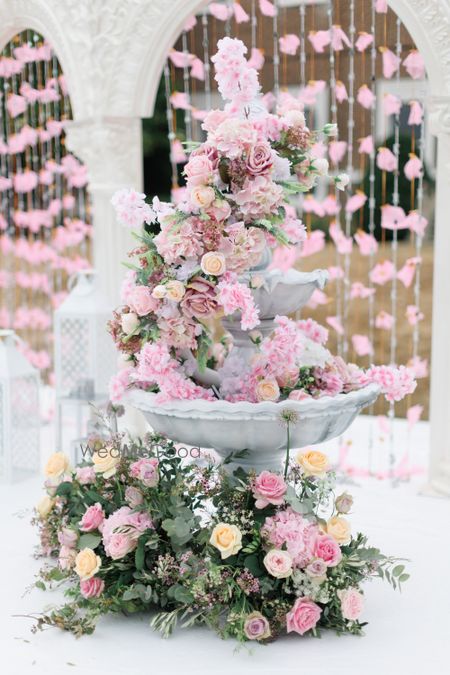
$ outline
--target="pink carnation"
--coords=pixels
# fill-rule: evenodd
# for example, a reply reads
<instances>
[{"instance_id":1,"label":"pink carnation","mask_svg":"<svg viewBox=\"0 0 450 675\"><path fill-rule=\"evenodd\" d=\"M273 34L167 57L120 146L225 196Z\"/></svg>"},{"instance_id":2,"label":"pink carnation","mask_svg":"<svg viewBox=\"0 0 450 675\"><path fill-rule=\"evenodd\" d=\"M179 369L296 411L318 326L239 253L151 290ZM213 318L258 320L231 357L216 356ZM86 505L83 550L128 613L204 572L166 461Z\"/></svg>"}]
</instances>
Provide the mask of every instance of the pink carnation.
<instances>
[{"instance_id":1,"label":"pink carnation","mask_svg":"<svg viewBox=\"0 0 450 675\"><path fill-rule=\"evenodd\" d=\"M274 182L266 176L258 176L251 180L247 179L242 189L234 195L235 201L247 222L258 218L266 217L271 213L275 213L283 201L284 195L282 187Z\"/></svg>"},{"instance_id":2,"label":"pink carnation","mask_svg":"<svg viewBox=\"0 0 450 675\"><path fill-rule=\"evenodd\" d=\"M237 311L241 311L241 326L242 330L250 330L259 324L258 310L255 305L253 296L250 289L243 284L237 281L237 276L233 273L226 273L220 282L217 286L217 299L219 303L223 308L225 315L231 315Z\"/></svg>"},{"instance_id":3,"label":"pink carnation","mask_svg":"<svg viewBox=\"0 0 450 675\"><path fill-rule=\"evenodd\" d=\"M373 366L366 371L365 377L367 382L373 382L379 385L383 394L389 402L401 401L406 395L413 393L417 385L413 370L404 366L397 367L382 365L380 366Z\"/></svg>"},{"instance_id":4,"label":"pink carnation","mask_svg":"<svg viewBox=\"0 0 450 675\"><path fill-rule=\"evenodd\" d=\"M95 469L91 466L87 466L83 467L77 467L76 472L76 478L81 485L89 484L95 482L96 478Z\"/></svg>"},{"instance_id":5,"label":"pink carnation","mask_svg":"<svg viewBox=\"0 0 450 675\"><path fill-rule=\"evenodd\" d=\"M319 344L323 344L327 343L329 331L324 327L314 320L310 318L306 319L297 321L297 327L310 339Z\"/></svg>"},{"instance_id":6,"label":"pink carnation","mask_svg":"<svg viewBox=\"0 0 450 675\"><path fill-rule=\"evenodd\" d=\"M137 192L131 189L124 189L116 192L112 197L111 202L116 211L117 217L120 224L133 228L141 228L144 222L151 223L155 218L155 214L151 207L145 203L145 194Z\"/></svg>"},{"instance_id":7,"label":"pink carnation","mask_svg":"<svg viewBox=\"0 0 450 675\"><path fill-rule=\"evenodd\" d=\"M314 549L315 542L319 531L316 525L310 522L290 508L284 510L280 510L273 516L266 519L261 530L261 534L264 540L277 548L287 547L286 549L293 559L294 566L303 568L310 563L315 556Z\"/></svg>"}]
</instances>

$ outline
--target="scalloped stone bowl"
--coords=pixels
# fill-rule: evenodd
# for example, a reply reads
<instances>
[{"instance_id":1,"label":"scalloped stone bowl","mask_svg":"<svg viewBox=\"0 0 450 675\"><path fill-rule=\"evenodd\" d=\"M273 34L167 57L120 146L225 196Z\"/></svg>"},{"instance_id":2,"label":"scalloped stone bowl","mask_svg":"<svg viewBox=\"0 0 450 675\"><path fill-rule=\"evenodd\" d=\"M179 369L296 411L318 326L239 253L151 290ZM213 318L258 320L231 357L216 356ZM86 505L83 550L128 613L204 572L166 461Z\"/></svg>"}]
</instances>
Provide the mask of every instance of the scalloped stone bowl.
<instances>
[{"instance_id":1,"label":"scalloped stone bowl","mask_svg":"<svg viewBox=\"0 0 450 675\"><path fill-rule=\"evenodd\" d=\"M296 423L290 425L291 448L299 448L327 441L342 434L350 425L361 410L374 402L379 394L379 386L371 384L359 390L333 397L296 401L250 403L246 402L232 403L225 401L208 402L203 400L175 401L162 405L155 404L155 394L136 389L128 392L125 401L142 411L154 431L167 435L171 440L202 448L212 448L224 459L230 452L247 449L248 453L234 464L229 465L230 469L241 466L248 470L252 468L258 472L265 469L279 470L284 459L286 447L286 426L279 417L283 410L292 410L298 415Z\"/></svg>"}]
</instances>

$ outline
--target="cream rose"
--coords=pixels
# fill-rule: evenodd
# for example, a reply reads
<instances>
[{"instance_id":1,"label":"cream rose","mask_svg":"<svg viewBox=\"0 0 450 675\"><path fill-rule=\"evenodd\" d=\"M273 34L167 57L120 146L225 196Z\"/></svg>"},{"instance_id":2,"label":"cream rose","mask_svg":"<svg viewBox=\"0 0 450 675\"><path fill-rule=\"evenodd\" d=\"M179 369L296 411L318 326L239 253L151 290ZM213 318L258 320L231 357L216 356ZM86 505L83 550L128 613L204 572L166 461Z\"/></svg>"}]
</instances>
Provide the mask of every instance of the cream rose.
<instances>
[{"instance_id":1,"label":"cream rose","mask_svg":"<svg viewBox=\"0 0 450 675\"><path fill-rule=\"evenodd\" d=\"M108 478L115 474L117 466L120 460L120 455L118 449L106 446L93 453L92 458L95 473L99 473L103 475L104 478Z\"/></svg>"},{"instance_id":2,"label":"cream rose","mask_svg":"<svg viewBox=\"0 0 450 675\"><path fill-rule=\"evenodd\" d=\"M50 457L47 462L45 469L45 475L52 478L58 477L65 473L69 467L69 460L65 454L61 452L54 452Z\"/></svg>"},{"instance_id":3,"label":"cream rose","mask_svg":"<svg viewBox=\"0 0 450 675\"><path fill-rule=\"evenodd\" d=\"M171 280L165 285L166 291L166 296L171 300L176 302L180 302L183 297L185 293L185 288L184 284L180 281L176 280Z\"/></svg>"},{"instance_id":4,"label":"cream rose","mask_svg":"<svg viewBox=\"0 0 450 675\"><path fill-rule=\"evenodd\" d=\"M51 511L54 505L54 500L49 497L48 495L44 495L41 499L36 506L36 510L41 518L46 518Z\"/></svg>"},{"instance_id":5,"label":"cream rose","mask_svg":"<svg viewBox=\"0 0 450 675\"><path fill-rule=\"evenodd\" d=\"M329 462L327 456L323 453L316 450L311 450L299 453L297 456L297 461L303 469L307 476L316 476L320 477L325 474L329 467Z\"/></svg>"},{"instance_id":6,"label":"cream rose","mask_svg":"<svg viewBox=\"0 0 450 675\"><path fill-rule=\"evenodd\" d=\"M242 547L242 535L237 526L224 523L218 523L213 530L210 539L211 544L220 551L222 559L225 559L237 553Z\"/></svg>"},{"instance_id":7,"label":"cream rose","mask_svg":"<svg viewBox=\"0 0 450 675\"><path fill-rule=\"evenodd\" d=\"M152 292L152 296L157 299L161 299L165 297L166 295L166 286L161 284L156 286L155 286Z\"/></svg>"},{"instance_id":8,"label":"cream rose","mask_svg":"<svg viewBox=\"0 0 450 675\"><path fill-rule=\"evenodd\" d=\"M292 573L292 559L290 555L287 551L275 549L273 549L267 553L263 560L264 565L269 573L271 575L276 578L288 578Z\"/></svg>"},{"instance_id":9,"label":"cream rose","mask_svg":"<svg viewBox=\"0 0 450 675\"><path fill-rule=\"evenodd\" d=\"M215 192L212 187L204 186L199 185L194 187L190 193L190 200L192 204L196 207L201 208L207 208L214 202L215 198Z\"/></svg>"},{"instance_id":10,"label":"cream rose","mask_svg":"<svg viewBox=\"0 0 450 675\"><path fill-rule=\"evenodd\" d=\"M335 539L335 541L341 545L349 544L351 537L351 530L350 525L347 520L339 516L334 516L328 520L326 529L328 534Z\"/></svg>"},{"instance_id":11,"label":"cream rose","mask_svg":"<svg viewBox=\"0 0 450 675\"><path fill-rule=\"evenodd\" d=\"M225 273L226 269L226 261L223 253L211 251L204 254L201 260L201 269L206 275L219 276Z\"/></svg>"},{"instance_id":12,"label":"cream rose","mask_svg":"<svg viewBox=\"0 0 450 675\"><path fill-rule=\"evenodd\" d=\"M101 559L91 548L83 548L77 555L75 559L75 565L74 569L77 575L83 580L89 579L97 573L101 566Z\"/></svg>"},{"instance_id":13,"label":"cream rose","mask_svg":"<svg viewBox=\"0 0 450 675\"><path fill-rule=\"evenodd\" d=\"M127 335L131 334L139 325L139 320L137 316L134 312L130 312L125 314L122 314L121 319L121 325L123 332Z\"/></svg>"},{"instance_id":14,"label":"cream rose","mask_svg":"<svg viewBox=\"0 0 450 675\"><path fill-rule=\"evenodd\" d=\"M280 393L279 387L277 381L274 379L264 379L259 381L256 387L256 396L259 401L277 401L279 397Z\"/></svg>"}]
</instances>

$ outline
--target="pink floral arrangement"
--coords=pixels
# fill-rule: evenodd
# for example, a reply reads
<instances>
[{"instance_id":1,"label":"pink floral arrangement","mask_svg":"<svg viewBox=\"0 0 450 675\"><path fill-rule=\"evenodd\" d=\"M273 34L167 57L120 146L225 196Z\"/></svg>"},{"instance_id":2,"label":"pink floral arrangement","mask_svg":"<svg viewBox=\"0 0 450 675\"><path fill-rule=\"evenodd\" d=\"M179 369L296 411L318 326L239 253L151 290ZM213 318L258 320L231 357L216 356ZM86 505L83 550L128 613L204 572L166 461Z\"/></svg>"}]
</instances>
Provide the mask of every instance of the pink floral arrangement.
<instances>
[{"instance_id":1,"label":"pink floral arrangement","mask_svg":"<svg viewBox=\"0 0 450 675\"><path fill-rule=\"evenodd\" d=\"M226 37L218 42L218 51L212 58L219 90L225 102L225 109L208 111L202 123L207 140L192 147L184 171L186 183L181 200L176 205L154 198L151 207L145 200L145 195L132 190L120 190L112 199L120 223L141 231L122 291L123 305L114 315L109 328L121 356L120 371L111 384L111 399L117 403L129 387L139 387L156 393L160 404L176 399L195 399L261 402L338 395L377 381L391 401L414 390L414 379L393 369L361 371L333 357L324 345L329 332L311 320L296 322L282 316L277 317L274 332L263 339L258 330L260 320L254 294L258 286L255 267L262 266L268 250L281 247L298 258L305 238L305 229L288 200L292 194L309 191L328 170L328 161L315 153L319 139L336 135L335 125L327 124L319 134L306 126L302 100L286 93L279 97L275 111L270 113L262 101L257 71L247 62L245 45L239 40ZM242 331L248 332L257 352L250 364L240 362L227 337L224 345L214 339L216 325L222 317L238 318ZM329 229L341 252L350 252L352 243L335 224ZM211 368L220 384L211 388L204 382L211 381L200 374ZM372 354L372 349L365 336L359 336L359 353ZM333 178L337 188L344 189L349 179L344 173ZM388 273L381 268L373 283L384 283ZM346 36L335 29L336 50ZM359 236L358 244L369 249L375 245ZM330 147L341 155L341 145L334 140ZM379 160L389 162L380 149ZM330 201L328 208L336 210L336 202ZM363 205L360 197L355 209Z\"/></svg>"}]
</instances>

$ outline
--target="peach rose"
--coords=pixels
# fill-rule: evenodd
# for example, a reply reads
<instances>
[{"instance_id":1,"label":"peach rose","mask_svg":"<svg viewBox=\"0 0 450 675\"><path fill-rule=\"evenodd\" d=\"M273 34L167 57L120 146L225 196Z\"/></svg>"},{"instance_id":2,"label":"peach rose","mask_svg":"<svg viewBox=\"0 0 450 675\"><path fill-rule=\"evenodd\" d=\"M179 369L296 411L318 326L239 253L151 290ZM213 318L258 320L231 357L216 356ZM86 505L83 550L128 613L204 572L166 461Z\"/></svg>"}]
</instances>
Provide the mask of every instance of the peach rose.
<instances>
[{"instance_id":1,"label":"peach rose","mask_svg":"<svg viewBox=\"0 0 450 675\"><path fill-rule=\"evenodd\" d=\"M159 299L163 299L166 295L166 286L161 284L156 286L155 286L152 292L153 299L154 298Z\"/></svg>"},{"instance_id":2,"label":"peach rose","mask_svg":"<svg viewBox=\"0 0 450 675\"><path fill-rule=\"evenodd\" d=\"M91 548L83 548L77 555L75 559L75 572L81 579L85 580L91 578L97 573L101 566L101 559Z\"/></svg>"},{"instance_id":3,"label":"peach rose","mask_svg":"<svg viewBox=\"0 0 450 675\"><path fill-rule=\"evenodd\" d=\"M311 450L299 453L297 456L297 461L303 469L306 476L314 476L321 477L325 475L329 467L329 462L327 456L322 452L315 450Z\"/></svg>"},{"instance_id":4,"label":"peach rose","mask_svg":"<svg viewBox=\"0 0 450 675\"><path fill-rule=\"evenodd\" d=\"M128 301L131 308L138 316L144 316L155 310L157 308L158 304L152 296L150 289L145 286L140 285L134 287L129 296Z\"/></svg>"},{"instance_id":5,"label":"peach rose","mask_svg":"<svg viewBox=\"0 0 450 675\"><path fill-rule=\"evenodd\" d=\"M69 466L69 460L65 454L61 452L54 452L50 457L47 462L45 469L45 475L52 478L61 476L63 474L68 470Z\"/></svg>"},{"instance_id":6,"label":"peach rose","mask_svg":"<svg viewBox=\"0 0 450 675\"><path fill-rule=\"evenodd\" d=\"M184 284L180 281L176 280L171 280L165 285L166 291L166 297L175 302L180 302L183 297L185 293L185 288Z\"/></svg>"},{"instance_id":7,"label":"peach rose","mask_svg":"<svg viewBox=\"0 0 450 675\"><path fill-rule=\"evenodd\" d=\"M49 497L48 495L44 495L41 499L36 506L36 510L41 518L46 518L49 514L53 508L54 504L54 500Z\"/></svg>"},{"instance_id":8,"label":"peach rose","mask_svg":"<svg viewBox=\"0 0 450 675\"><path fill-rule=\"evenodd\" d=\"M213 530L210 539L211 544L220 551L221 558L224 559L236 554L242 547L242 535L237 526L224 523L218 523Z\"/></svg>"},{"instance_id":9,"label":"peach rose","mask_svg":"<svg viewBox=\"0 0 450 675\"><path fill-rule=\"evenodd\" d=\"M219 276L225 273L226 269L226 261L223 253L211 251L204 254L201 260L201 269L206 275Z\"/></svg>"},{"instance_id":10,"label":"peach rose","mask_svg":"<svg viewBox=\"0 0 450 675\"><path fill-rule=\"evenodd\" d=\"M350 525L346 519L339 516L334 516L328 520L326 528L328 534L334 538L339 545L344 545L349 543L351 538L351 530Z\"/></svg>"},{"instance_id":11,"label":"peach rose","mask_svg":"<svg viewBox=\"0 0 450 675\"><path fill-rule=\"evenodd\" d=\"M134 312L130 312L125 314L122 314L121 319L121 325L123 332L127 335L131 334L139 325L139 320L137 316Z\"/></svg>"},{"instance_id":12,"label":"peach rose","mask_svg":"<svg viewBox=\"0 0 450 675\"><path fill-rule=\"evenodd\" d=\"M95 473L99 473L103 475L103 478L108 478L115 474L120 460L120 455L117 449L112 447L106 446L93 453L92 458Z\"/></svg>"},{"instance_id":13,"label":"peach rose","mask_svg":"<svg viewBox=\"0 0 450 675\"><path fill-rule=\"evenodd\" d=\"M190 193L190 200L193 206L202 209L208 208L214 201L216 196L215 191L212 187L198 185L200 186L194 186Z\"/></svg>"},{"instance_id":14,"label":"peach rose","mask_svg":"<svg viewBox=\"0 0 450 675\"><path fill-rule=\"evenodd\" d=\"M256 386L255 392L258 401L277 401L280 395L280 390L277 381L274 379L264 379L260 380Z\"/></svg>"}]
</instances>

